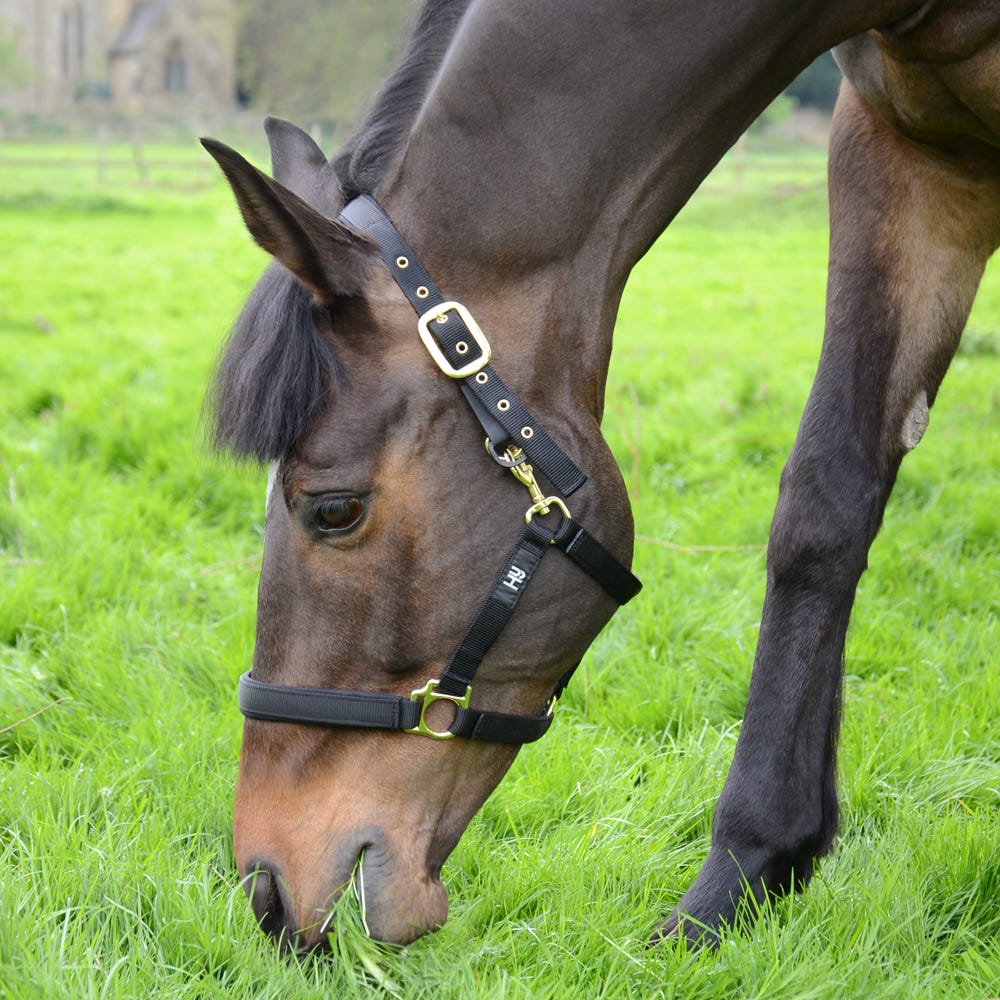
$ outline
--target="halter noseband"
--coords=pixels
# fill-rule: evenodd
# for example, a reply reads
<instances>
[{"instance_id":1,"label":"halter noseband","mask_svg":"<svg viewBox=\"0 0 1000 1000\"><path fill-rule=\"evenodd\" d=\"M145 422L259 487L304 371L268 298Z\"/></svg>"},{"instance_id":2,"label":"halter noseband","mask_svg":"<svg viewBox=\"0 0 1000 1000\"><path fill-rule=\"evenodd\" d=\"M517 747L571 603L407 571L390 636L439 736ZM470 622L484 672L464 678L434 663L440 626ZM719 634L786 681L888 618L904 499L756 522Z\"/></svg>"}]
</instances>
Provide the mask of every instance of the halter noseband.
<instances>
[{"instance_id":1,"label":"halter noseband","mask_svg":"<svg viewBox=\"0 0 1000 1000\"><path fill-rule=\"evenodd\" d=\"M575 665L561 677L542 716L528 716L469 708L474 674L508 621L542 558L552 547L560 549L621 605L640 591L641 582L572 518L563 497L572 495L587 478L549 436L491 366L491 346L464 305L446 301L385 212L371 196L363 195L348 203L339 219L373 238L388 269L418 315L419 336L441 371L457 383L486 434L487 453L528 489L532 502L525 516L524 527L486 598L442 674L406 697L392 694L283 686L254 679L248 671L239 679L239 710L248 718L336 727L404 731L442 740L460 736L480 741L519 744L538 740L550 727L555 702L576 669ZM428 708L441 700L455 705L455 715L447 730L434 730L427 722ZM562 496L545 496L538 483L533 468L538 467ZM556 528L537 520L556 509L561 517Z\"/></svg>"}]
</instances>

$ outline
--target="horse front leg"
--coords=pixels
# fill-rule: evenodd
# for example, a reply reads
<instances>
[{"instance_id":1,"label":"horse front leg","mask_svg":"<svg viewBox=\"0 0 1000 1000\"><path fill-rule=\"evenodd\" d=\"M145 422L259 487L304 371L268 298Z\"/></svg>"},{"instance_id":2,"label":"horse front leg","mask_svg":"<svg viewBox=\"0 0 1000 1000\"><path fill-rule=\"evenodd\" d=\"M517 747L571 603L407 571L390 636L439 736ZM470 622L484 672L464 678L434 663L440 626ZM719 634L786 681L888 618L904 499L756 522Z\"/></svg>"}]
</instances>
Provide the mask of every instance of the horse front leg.
<instances>
[{"instance_id":1,"label":"horse front leg","mask_svg":"<svg viewBox=\"0 0 1000 1000\"><path fill-rule=\"evenodd\" d=\"M835 115L830 154L831 249L826 329L819 367L781 483L769 541L766 597L745 714L733 761L715 812L711 849L700 873L654 939L682 933L692 941L715 942L718 931L769 893L783 893L809 882L816 858L831 848L838 820L835 767L845 635L857 585L902 458L922 435L935 394L956 348L987 258L1000 240L1000 186L995 165L985 157L973 166L900 136L846 83Z\"/></svg>"}]
</instances>

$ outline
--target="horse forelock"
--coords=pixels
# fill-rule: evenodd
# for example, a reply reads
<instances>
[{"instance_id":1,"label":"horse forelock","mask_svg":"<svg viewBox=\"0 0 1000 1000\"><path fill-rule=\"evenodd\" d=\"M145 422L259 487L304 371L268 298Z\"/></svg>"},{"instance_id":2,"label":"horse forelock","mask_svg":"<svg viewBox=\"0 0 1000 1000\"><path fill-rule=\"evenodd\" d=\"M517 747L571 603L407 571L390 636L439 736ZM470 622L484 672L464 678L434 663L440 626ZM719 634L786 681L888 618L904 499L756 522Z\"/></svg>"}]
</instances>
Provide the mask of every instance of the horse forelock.
<instances>
[{"instance_id":1,"label":"horse forelock","mask_svg":"<svg viewBox=\"0 0 1000 1000\"><path fill-rule=\"evenodd\" d=\"M255 286L233 328L223 352L210 391L209 401L213 411L213 440L216 446L237 456L267 462L282 460L306 431L314 415L326 404L338 367L332 347L316 325L313 299L309 291L281 265L273 262Z\"/></svg>"},{"instance_id":2,"label":"horse forelock","mask_svg":"<svg viewBox=\"0 0 1000 1000\"><path fill-rule=\"evenodd\" d=\"M366 116L353 136L333 159L332 163L348 200L360 194L373 193L416 118L433 79L445 56L461 19L473 0L427 0L419 14L407 47L396 68L378 91Z\"/></svg>"},{"instance_id":3,"label":"horse forelock","mask_svg":"<svg viewBox=\"0 0 1000 1000\"><path fill-rule=\"evenodd\" d=\"M334 350L316 326L313 301L306 287L276 262L261 277L234 325L219 362L207 400L212 414L212 438L215 446L236 456L264 462L278 461L287 456L327 400L338 369ZM398 66L380 89L360 127L332 161L346 199L374 191L417 117L431 83L446 54L461 19L473 0L427 0L419 13L411 38Z\"/></svg>"}]
</instances>

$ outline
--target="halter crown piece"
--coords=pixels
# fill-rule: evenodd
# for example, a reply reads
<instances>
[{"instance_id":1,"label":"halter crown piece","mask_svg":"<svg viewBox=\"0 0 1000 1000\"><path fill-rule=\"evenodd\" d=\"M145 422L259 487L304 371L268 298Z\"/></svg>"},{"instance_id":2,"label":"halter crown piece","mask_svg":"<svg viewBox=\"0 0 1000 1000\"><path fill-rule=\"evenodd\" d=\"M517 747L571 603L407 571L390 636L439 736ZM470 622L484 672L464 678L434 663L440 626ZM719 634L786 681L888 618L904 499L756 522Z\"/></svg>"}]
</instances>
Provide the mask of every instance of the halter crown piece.
<instances>
[{"instance_id":1,"label":"halter crown piece","mask_svg":"<svg viewBox=\"0 0 1000 1000\"><path fill-rule=\"evenodd\" d=\"M586 482L586 477L542 427L491 366L491 347L465 305L445 299L383 209L371 196L363 195L348 203L339 219L375 240L384 263L419 316L418 330L423 343L443 374L455 380L486 435L486 450L497 463L509 469L532 497L523 528L490 591L440 677L429 680L408 697L392 694L283 686L255 680L248 671L239 679L239 709L247 718L335 727L397 730L442 740L459 736L481 741L517 744L538 740L551 725L554 705L576 668L576 664L561 677L542 716L526 716L469 708L475 672L513 613L544 554L554 547L561 551L623 605L641 590L641 582L572 517L564 500ZM440 700L454 704L454 718L446 730L433 730L426 721L429 707ZM536 466L562 495L545 496L534 474ZM560 520L554 529L538 519L556 510Z\"/></svg>"}]
</instances>

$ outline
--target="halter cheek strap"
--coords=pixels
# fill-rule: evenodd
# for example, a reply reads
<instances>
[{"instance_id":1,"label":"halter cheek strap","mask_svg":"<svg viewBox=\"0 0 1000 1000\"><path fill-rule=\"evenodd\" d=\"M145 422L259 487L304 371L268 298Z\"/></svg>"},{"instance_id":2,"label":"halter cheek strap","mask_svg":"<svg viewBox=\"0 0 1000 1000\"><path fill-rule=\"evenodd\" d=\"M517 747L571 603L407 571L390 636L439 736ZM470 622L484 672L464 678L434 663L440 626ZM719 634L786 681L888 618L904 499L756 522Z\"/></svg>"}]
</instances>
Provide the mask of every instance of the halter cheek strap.
<instances>
[{"instance_id":1,"label":"halter cheek strap","mask_svg":"<svg viewBox=\"0 0 1000 1000\"><path fill-rule=\"evenodd\" d=\"M407 697L393 694L284 686L260 681L247 672L239 679L239 708L247 718L338 727L403 731L441 740L460 736L479 741L519 744L538 740L550 727L554 704L577 667L570 668L559 681L542 716L525 716L470 708L472 681L483 659L507 624L545 553L556 547L622 605L641 590L640 581L571 516L564 500L587 479L492 368L490 344L463 304L446 301L385 213L371 196L361 196L348 204L339 218L373 238L387 267L419 315L418 330L427 349L443 373L456 381L487 436L487 452L529 490L532 502L525 516L525 525L467 631L439 678L430 680ZM426 718L431 704L448 701L454 708L454 717L446 730L432 729ZM533 472L536 464L562 496L545 496ZM557 511L561 517L553 528L539 519Z\"/></svg>"},{"instance_id":2,"label":"halter cheek strap","mask_svg":"<svg viewBox=\"0 0 1000 1000\"><path fill-rule=\"evenodd\" d=\"M340 214L340 220L373 238L388 270L418 315L418 330L427 349L444 374L456 380L465 398L497 453L501 454L511 445L519 446L531 461L564 496L570 496L586 482L586 477L569 457L555 443L492 367L490 345L469 312L460 302L448 301L435 285L415 254L375 199L366 194L351 201Z\"/></svg>"}]
</instances>

